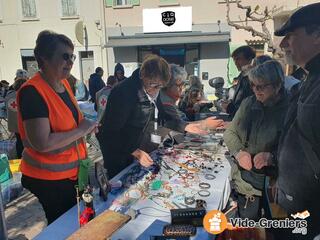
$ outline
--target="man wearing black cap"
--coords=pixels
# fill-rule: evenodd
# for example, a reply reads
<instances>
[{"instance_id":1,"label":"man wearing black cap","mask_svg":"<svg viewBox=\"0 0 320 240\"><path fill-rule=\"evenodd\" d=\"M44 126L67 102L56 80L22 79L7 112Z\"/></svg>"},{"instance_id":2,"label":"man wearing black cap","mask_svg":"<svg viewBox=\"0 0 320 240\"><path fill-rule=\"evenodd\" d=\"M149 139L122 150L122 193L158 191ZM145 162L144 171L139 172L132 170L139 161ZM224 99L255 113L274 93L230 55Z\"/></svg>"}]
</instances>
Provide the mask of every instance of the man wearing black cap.
<instances>
[{"instance_id":1,"label":"man wearing black cap","mask_svg":"<svg viewBox=\"0 0 320 240\"><path fill-rule=\"evenodd\" d=\"M290 238L285 239L313 239L316 235L320 234L320 206L319 202L320 190L320 129L319 125L320 119L320 33L320 3L315 3L301 8L292 14L289 19L279 30L275 31L275 36L285 36L279 45L285 53L286 58L289 64L294 64L298 65L307 71L308 75L306 80L302 83L298 93L294 98L288 111L282 136L281 136L278 155L277 202L289 215L308 210L310 214L308 218L307 235L295 234L290 233Z\"/></svg>"}]
</instances>

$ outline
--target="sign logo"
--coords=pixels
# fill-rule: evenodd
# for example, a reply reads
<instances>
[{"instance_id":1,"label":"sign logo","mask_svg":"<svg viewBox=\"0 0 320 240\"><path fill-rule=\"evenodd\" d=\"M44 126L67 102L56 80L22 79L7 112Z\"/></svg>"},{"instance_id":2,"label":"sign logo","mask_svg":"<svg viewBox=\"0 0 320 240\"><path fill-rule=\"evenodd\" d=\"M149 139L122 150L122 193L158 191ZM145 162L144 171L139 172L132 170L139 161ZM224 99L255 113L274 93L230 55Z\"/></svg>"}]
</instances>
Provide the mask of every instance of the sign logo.
<instances>
[{"instance_id":1,"label":"sign logo","mask_svg":"<svg viewBox=\"0 0 320 240\"><path fill-rule=\"evenodd\" d=\"M206 214L203 220L203 225L206 231L212 234L219 234L221 233L228 228L228 222L226 216L221 212L217 210L212 210Z\"/></svg>"},{"instance_id":2,"label":"sign logo","mask_svg":"<svg viewBox=\"0 0 320 240\"><path fill-rule=\"evenodd\" d=\"M174 24L176 20L175 16L175 12L171 11L164 11L166 12L162 12L162 21L166 26L170 26Z\"/></svg>"},{"instance_id":3,"label":"sign logo","mask_svg":"<svg viewBox=\"0 0 320 240\"><path fill-rule=\"evenodd\" d=\"M288 218L282 219L271 220L264 218L260 218L257 222L253 220L247 218L241 219L243 218L229 218L229 223L225 214L217 210L213 210L208 212L205 216L203 220L203 226L206 231L212 234L219 234L227 230L234 230L244 228L248 229L249 228L254 228L275 229L279 228L288 229L292 229L292 233L305 235L308 233L307 228L308 224L305 219L309 217L310 213L306 210L307 211L300 212L291 215L293 219Z\"/></svg>"}]
</instances>

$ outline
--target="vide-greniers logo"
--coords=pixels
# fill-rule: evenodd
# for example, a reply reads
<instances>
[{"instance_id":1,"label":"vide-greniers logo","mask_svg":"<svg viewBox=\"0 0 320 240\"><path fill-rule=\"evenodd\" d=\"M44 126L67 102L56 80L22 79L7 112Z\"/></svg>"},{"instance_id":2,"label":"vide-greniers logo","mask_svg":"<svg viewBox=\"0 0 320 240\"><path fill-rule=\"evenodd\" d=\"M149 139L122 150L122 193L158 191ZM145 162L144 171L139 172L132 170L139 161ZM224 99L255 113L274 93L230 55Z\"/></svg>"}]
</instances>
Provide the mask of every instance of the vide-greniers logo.
<instances>
[{"instance_id":1,"label":"vide-greniers logo","mask_svg":"<svg viewBox=\"0 0 320 240\"><path fill-rule=\"evenodd\" d=\"M219 234L226 230L231 230L239 228L265 228L263 229L272 228L277 228L292 229L292 233L306 235L307 233L307 223L306 219L311 215L307 210L296 214L290 215L295 219L284 218L286 219L273 220L269 220L265 218L261 218L258 222L251 220L247 218L242 219L240 218L230 218L229 223L225 215L225 214L217 210L213 210L208 212L203 219L203 225L206 231L212 234Z\"/></svg>"},{"instance_id":2,"label":"vide-greniers logo","mask_svg":"<svg viewBox=\"0 0 320 240\"><path fill-rule=\"evenodd\" d=\"M176 20L175 16L175 12L171 11L164 11L166 12L162 12L162 21L165 25L170 26L174 24Z\"/></svg>"}]
</instances>

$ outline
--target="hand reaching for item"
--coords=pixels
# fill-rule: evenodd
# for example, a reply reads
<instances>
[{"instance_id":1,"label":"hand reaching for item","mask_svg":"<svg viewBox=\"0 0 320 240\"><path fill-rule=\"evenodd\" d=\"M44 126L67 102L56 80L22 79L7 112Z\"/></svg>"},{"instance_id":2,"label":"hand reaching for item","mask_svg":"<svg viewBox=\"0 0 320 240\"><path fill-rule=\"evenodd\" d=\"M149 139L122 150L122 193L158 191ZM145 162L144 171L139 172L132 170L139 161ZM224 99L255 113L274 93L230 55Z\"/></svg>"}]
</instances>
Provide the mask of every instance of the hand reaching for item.
<instances>
[{"instance_id":1,"label":"hand reaching for item","mask_svg":"<svg viewBox=\"0 0 320 240\"><path fill-rule=\"evenodd\" d=\"M201 125L201 123L190 123L185 127L185 131L189 133L195 134L202 135L208 134L208 131L204 130Z\"/></svg>"},{"instance_id":2,"label":"hand reaching for item","mask_svg":"<svg viewBox=\"0 0 320 240\"><path fill-rule=\"evenodd\" d=\"M135 150L132 154L143 167L148 167L152 165L153 163L153 161L149 155L149 154L139 149L138 149L136 150Z\"/></svg>"},{"instance_id":3,"label":"hand reaching for item","mask_svg":"<svg viewBox=\"0 0 320 240\"><path fill-rule=\"evenodd\" d=\"M204 121L204 123L207 129L215 129L219 127L222 127L224 122L222 122L224 121L220 119L216 119L216 117L209 117L201 121Z\"/></svg>"}]
</instances>

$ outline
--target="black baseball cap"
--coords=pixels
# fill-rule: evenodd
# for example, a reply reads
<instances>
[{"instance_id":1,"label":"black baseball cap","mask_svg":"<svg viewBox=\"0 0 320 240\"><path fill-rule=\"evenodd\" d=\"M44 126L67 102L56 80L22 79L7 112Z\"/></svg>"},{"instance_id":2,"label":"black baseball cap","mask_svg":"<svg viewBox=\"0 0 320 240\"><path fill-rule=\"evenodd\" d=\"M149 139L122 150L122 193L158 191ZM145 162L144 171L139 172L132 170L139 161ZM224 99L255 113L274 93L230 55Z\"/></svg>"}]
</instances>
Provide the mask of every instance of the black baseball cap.
<instances>
[{"instance_id":1,"label":"black baseball cap","mask_svg":"<svg viewBox=\"0 0 320 240\"><path fill-rule=\"evenodd\" d=\"M274 32L275 37L276 36L284 36L289 32L293 31L297 28L302 27L309 25L316 24L320 24L320 3L315 3L313 4L307 5L299 9L292 14L284 25L279 29Z\"/></svg>"}]
</instances>

